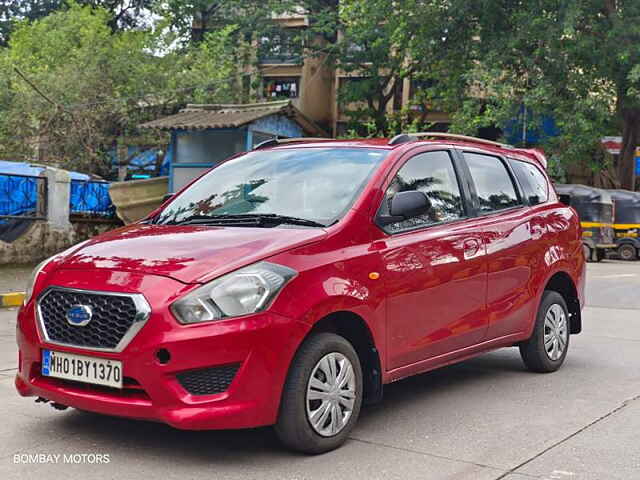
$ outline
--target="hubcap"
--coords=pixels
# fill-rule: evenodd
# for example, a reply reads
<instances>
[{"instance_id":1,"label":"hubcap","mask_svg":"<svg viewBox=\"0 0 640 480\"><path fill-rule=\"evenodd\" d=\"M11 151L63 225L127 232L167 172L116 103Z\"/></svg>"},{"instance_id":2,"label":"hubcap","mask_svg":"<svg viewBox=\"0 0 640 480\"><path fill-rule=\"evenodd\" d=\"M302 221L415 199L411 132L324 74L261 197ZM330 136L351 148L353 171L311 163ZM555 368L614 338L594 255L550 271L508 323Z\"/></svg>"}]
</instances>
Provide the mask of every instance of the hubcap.
<instances>
[{"instance_id":1,"label":"hubcap","mask_svg":"<svg viewBox=\"0 0 640 480\"><path fill-rule=\"evenodd\" d=\"M353 412L356 395L356 379L352 364L346 356L337 352L333 352L324 356L315 366L309 379L306 397L306 407L308 420L313 429L320 435L327 437L336 435L346 426Z\"/></svg>"},{"instance_id":2,"label":"hubcap","mask_svg":"<svg viewBox=\"0 0 640 480\"><path fill-rule=\"evenodd\" d=\"M556 361L561 357L566 347L568 338L568 332L566 315L564 309L558 304L553 304L548 309L545 317L544 328L544 344L546 353L549 359Z\"/></svg>"}]
</instances>

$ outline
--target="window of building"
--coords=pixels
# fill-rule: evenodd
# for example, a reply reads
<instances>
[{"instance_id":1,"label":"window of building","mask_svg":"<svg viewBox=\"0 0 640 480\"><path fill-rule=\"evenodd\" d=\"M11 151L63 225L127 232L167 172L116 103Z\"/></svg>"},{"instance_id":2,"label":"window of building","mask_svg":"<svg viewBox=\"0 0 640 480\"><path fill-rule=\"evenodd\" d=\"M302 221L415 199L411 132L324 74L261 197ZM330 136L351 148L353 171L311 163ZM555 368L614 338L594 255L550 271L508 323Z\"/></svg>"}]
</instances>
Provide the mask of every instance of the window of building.
<instances>
[{"instance_id":1,"label":"window of building","mask_svg":"<svg viewBox=\"0 0 640 480\"><path fill-rule=\"evenodd\" d=\"M432 207L428 213L411 218L386 226L385 229L390 232L395 232L423 227L435 224L457 220L465 216L459 185L450 155L446 150L419 154L407 161L398 172L386 191L384 200L378 213L382 215L389 215L390 201L397 192L416 190L424 192L430 200Z\"/></svg>"},{"instance_id":2,"label":"window of building","mask_svg":"<svg viewBox=\"0 0 640 480\"><path fill-rule=\"evenodd\" d=\"M273 100L291 98L297 98L300 94L300 86L299 77L276 77L266 78L263 79L263 95L268 100Z\"/></svg>"},{"instance_id":3,"label":"window of building","mask_svg":"<svg viewBox=\"0 0 640 480\"><path fill-rule=\"evenodd\" d=\"M263 36L259 39L258 52L259 62L265 64L298 64L302 62L303 44L301 33L298 29L287 29Z\"/></svg>"},{"instance_id":4,"label":"window of building","mask_svg":"<svg viewBox=\"0 0 640 480\"><path fill-rule=\"evenodd\" d=\"M548 186L546 178L536 166L527 162L510 159L509 162L522 188L525 197L532 204L536 204L546 202L548 198Z\"/></svg>"},{"instance_id":5,"label":"window of building","mask_svg":"<svg viewBox=\"0 0 640 480\"><path fill-rule=\"evenodd\" d=\"M488 213L520 205L520 201L513 181L505 165L500 158L487 155L465 152L464 155L476 188L479 203L478 208L481 213Z\"/></svg>"}]
</instances>

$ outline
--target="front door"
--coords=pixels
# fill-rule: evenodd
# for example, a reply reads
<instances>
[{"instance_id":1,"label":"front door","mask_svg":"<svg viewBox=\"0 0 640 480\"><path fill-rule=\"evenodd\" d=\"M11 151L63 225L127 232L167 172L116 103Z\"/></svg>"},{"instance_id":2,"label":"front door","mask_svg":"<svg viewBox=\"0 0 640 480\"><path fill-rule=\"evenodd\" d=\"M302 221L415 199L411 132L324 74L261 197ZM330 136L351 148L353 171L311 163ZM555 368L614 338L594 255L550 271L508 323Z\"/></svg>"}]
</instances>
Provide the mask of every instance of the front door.
<instances>
[{"instance_id":1,"label":"front door","mask_svg":"<svg viewBox=\"0 0 640 480\"><path fill-rule=\"evenodd\" d=\"M381 253L387 297L387 333L388 369L395 369L472 345L482 340L487 326L485 307L487 280L487 269L482 231L473 218L468 218L468 208L462 193L459 170L450 151L442 150L420 153L408 159L401 167L387 186L380 213L387 214L390 199L399 191L417 190L425 192L433 206L429 213L386 226L384 230L391 235L386 238Z\"/></svg>"}]
</instances>

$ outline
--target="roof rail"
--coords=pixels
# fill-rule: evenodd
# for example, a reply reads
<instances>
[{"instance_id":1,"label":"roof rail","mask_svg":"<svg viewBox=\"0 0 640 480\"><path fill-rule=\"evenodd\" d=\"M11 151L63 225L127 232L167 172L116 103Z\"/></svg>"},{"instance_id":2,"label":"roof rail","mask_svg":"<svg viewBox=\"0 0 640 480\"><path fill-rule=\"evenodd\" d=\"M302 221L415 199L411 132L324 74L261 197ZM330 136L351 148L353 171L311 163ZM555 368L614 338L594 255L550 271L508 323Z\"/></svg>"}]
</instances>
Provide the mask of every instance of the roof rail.
<instances>
[{"instance_id":1,"label":"roof rail","mask_svg":"<svg viewBox=\"0 0 640 480\"><path fill-rule=\"evenodd\" d=\"M297 137L295 138L289 138L283 139L273 138L262 142L254 146L252 150L256 150L269 147L283 144L294 143L310 142L327 141L336 141L332 138L316 137Z\"/></svg>"},{"instance_id":2,"label":"roof rail","mask_svg":"<svg viewBox=\"0 0 640 480\"><path fill-rule=\"evenodd\" d=\"M440 132L417 132L419 133L401 134L394 137L387 143L390 145L395 145L417 140L421 138L429 137L434 138L442 138L446 139L467 141L475 143L479 143L496 146L503 148L514 148L513 146L485 139L464 135Z\"/></svg>"}]
</instances>

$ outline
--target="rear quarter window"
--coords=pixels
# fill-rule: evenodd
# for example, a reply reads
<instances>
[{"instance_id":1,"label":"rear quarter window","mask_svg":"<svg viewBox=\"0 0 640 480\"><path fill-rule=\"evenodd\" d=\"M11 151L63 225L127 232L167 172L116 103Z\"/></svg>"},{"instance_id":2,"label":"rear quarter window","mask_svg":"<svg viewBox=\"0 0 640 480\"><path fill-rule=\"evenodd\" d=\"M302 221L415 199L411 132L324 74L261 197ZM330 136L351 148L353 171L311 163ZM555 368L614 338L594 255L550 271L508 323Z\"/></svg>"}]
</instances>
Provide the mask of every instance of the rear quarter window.
<instances>
[{"instance_id":1,"label":"rear quarter window","mask_svg":"<svg viewBox=\"0 0 640 480\"><path fill-rule=\"evenodd\" d=\"M546 202L548 199L548 184L546 178L540 170L534 165L530 163L512 159L508 160L522 188L525 198L533 205Z\"/></svg>"}]
</instances>

